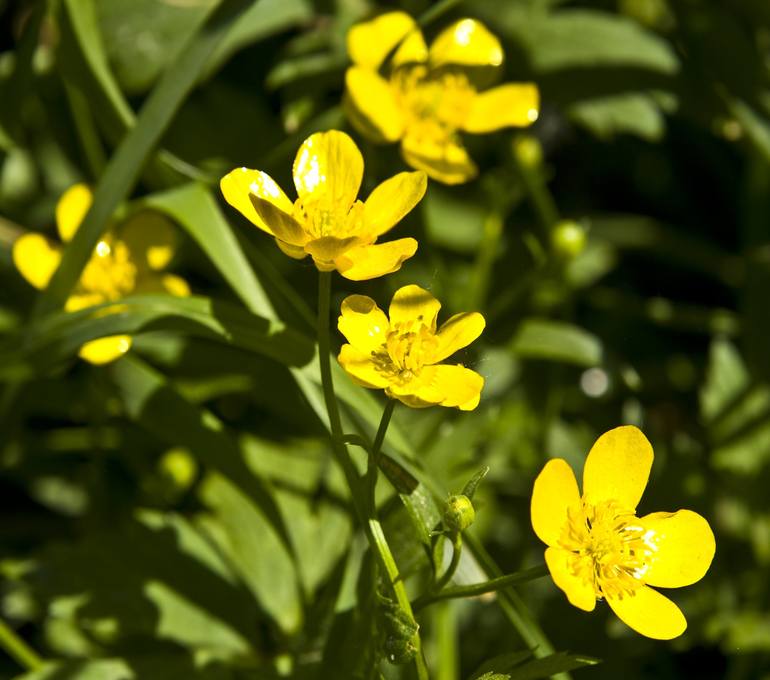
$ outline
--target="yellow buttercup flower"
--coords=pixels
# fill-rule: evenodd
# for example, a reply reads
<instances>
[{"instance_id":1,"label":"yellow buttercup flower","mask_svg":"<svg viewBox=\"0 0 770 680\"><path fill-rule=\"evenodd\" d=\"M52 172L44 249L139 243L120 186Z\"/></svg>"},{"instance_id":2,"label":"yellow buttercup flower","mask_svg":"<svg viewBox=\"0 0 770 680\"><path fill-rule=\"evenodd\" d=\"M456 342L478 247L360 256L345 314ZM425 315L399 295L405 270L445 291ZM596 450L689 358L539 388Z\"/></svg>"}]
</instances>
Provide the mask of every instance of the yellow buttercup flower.
<instances>
[{"instance_id":1,"label":"yellow buttercup flower","mask_svg":"<svg viewBox=\"0 0 770 680\"><path fill-rule=\"evenodd\" d=\"M439 363L475 340L484 329L485 321L480 313L461 313L453 316L437 329L437 316L441 305L430 293L415 285L408 285L396 291L389 308L388 317L368 296L352 295L343 301L337 327L350 343L342 346L338 361L356 383L368 388L384 389L386 394L412 407L424 407L436 405L472 410L478 405L484 380L479 374L461 365Z\"/></svg>"},{"instance_id":2,"label":"yellow buttercup flower","mask_svg":"<svg viewBox=\"0 0 770 680\"><path fill-rule=\"evenodd\" d=\"M256 226L274 237L284 253L299 260L310 255L319 271L337 271L350 280L372 279L398 270L403 262L416 253L417 243L414 238L404 238L380 244L374 244L380 236L395 226L423 198L428 180L423 172L402 172L377 186L364 203L357 198L363 175L364 162L358 147L346 133L333 130L310 135L298 150L293 167L293 178L298 197L293 203L271 177L262 171L243 168L235 169L222 178L220 186L225 199Z\"/></svg>"},{"instance_id":3,"label":"yellow buttercup flower","mask_svg":"<svg viewBox=\"0 0 770 680\"><path fill-rule=\"evenodd\" d=\"M183 279L175 275L161 273L173 256L175 248L175 235L172 225L162 215L142 210L116 228L111 230L99 241L76 286L65 305L66 311L74 311L106 302L114 301L130 294L164 292L179 296L190 295L189 287ZM61 261L62 247L41 234L29 233L18 238L13 245L13 262L26 281L39 289L45 289ZM64 243L70 242L94 199L90 188L83 184L75 184L62 195L56 207L56 220L59 236ZM85 343L78 354L90 363L103 364L113 360L130 350L131 336L120 335L101 338Z\"/></svg>"},{"instance_id":4,"label":"yellow buttercup flower","mask_svg":"<svg viewBox=\"0 0 770 680\"><path fill-rule=\"evenodd\" d=\"M570 603L583 610L593 611L597 600L604 599L623 622L642 635L657 639L671 639L682 634L687 625L684 615L675 603L651 587L674 588L686 586L699 581L709 568L715 552L715 540L708 522L700 515L689 510L658 512L637 518L636 508L646 486L653 459L652 447L641 431L631 425L611 430L600 437L589 452L583 471L583 495L579 493L575 475L564 459L549 460L535 482L531 504L531 519L535 533L546 544L545 559L555 584L565 592Z\"/></svg>"},{"instance_id":5,"label":"yellow buttercup flower","mask_svg":"<svg viewBox=\"0 0 770 680\"><path fill-rule=\"evenodd\" d=\"M473 81L473 71L483 67L500 67L504 57L500 42L480 21L464 18L445 29L428 48L414 20L403 12L390 12L351 28L347 37L348 52L354 64L346 72L346 106L350 120L361 133L378 142L400 142L402 155L408 164L424 171L432 178L448 184L464 183L477 175L477 169L464 147L459 132L486 133L510 126L528 126L538 118L539 92L533 83L509 83L479 92ZM392 57L385 68L383 62L392 52ZM384 78L377 70L387 71Z\"/></svg>"}]
</instances>

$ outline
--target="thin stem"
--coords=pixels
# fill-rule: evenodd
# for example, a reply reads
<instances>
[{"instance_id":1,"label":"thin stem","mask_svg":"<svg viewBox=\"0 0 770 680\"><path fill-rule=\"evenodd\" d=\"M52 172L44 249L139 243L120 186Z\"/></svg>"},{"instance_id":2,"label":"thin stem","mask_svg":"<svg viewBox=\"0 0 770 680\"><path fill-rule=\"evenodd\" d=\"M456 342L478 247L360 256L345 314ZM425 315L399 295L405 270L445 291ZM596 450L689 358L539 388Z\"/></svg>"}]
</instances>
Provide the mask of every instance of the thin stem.
<instances>
[{"instance_id":1,"label":"thin stem","mask_svg":"<svg viewBox=\"0 0 770 680\"><path fill-rule=\"evenodd\" d=\"M369 456L366 477L367 482L370 516L376 516L376 486L383 442L397 401L389 398L383 411L381 419Z\"/></svg>"},{"instance_id":2,"label":"thin stem","mask_svg":"<svg viewBox=\"0 0 770 680\"><path fill-rule=\"evenodd\" d=\"M514 585L540 578L548 574L547 566L539 565L528 569L502 576L480 583L445 589L435 593L418 598L412 605L413 610L416 611L432 603L442 600L473 597L507 588Z\"/></svg>"},{"instance_id":3,"label":"thin stem","mask_svg":"<svg viewBox=\"0 0 770 680\"><path fill-rule=\"evenodd\" d=\"M356 515L364 529L367 540L379 562L380 567L387 576L397 602L402 610L410 619L415 620L405 586L379 522L375 517L367 517L365 497L360 486L360 479L343 440L343 435L339 409L334 390L330 358L329 316L331 291L331 272L319 272L319 296L317 329L320 372L325 403L328 414L332 448L335 458L343 470L351 494ZM430 680L422 653L420 636L417 632L412 640L416 650L414 662L419 680Z\"/></svg>"},{"instance_id":4,"label":"thin stem","mask_svg":"<svg viewBox=\"0 0 770 680\"><path fill-rule=\"evenodd\" d=\"M43 659L0 618L0 646L14 659L24 668L29 671L33 671L42 667L43 663Z\"/></svg>"},{"instance_id":5,"label":"thin stem","mask_svg":"<svg viewBox=\"0 0 770 680\"><path fill-rule=\"evenodd\" d=\"M444 573L431 589L433 593L437 593L443 590L445 586L449 583L455 572L459 564L462 553L462 536L459 532L454 536L452 545L453 549L452 557L449 565Z\"/></svg>"}]
</instances>

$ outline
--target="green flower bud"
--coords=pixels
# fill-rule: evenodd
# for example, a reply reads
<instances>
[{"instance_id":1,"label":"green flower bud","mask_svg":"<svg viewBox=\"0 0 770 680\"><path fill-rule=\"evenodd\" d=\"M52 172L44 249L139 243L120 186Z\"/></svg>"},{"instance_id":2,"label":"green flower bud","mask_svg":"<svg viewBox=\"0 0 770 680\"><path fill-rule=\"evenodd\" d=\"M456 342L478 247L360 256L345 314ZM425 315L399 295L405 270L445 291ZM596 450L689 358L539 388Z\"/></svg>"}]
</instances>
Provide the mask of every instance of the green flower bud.
<instances>
[{"instance_id":1,"label":"green flower bud","mask_svg":"<svg viewBox=\"0 0 770 680\"><path fill-rule=\"evenodd\" d=\"M530 168L538 167L542 164L543 158L543 151L539 140L534 137L527 135L522 135L515 139L513 145L513 151L516 158L521 165Z\"/></svg>"},{"instance_id":2,"label":"green flower bud","mask_svg":"<svg viewBox=\"0 0 770 680\"><path fill-rule=\"evenodd\" d=\"M573 221L566 220L558 223L554 228L551 235L551 242L555 254L565 259L572 259L582 252L586 243L586 232L583 226L578 223Z\"/></svg>"},{"instance_id":3,"label":"green flower bud","mask_svg":"<svg viewBox=\"0 0 770 680\"><path fill-rule=\"evenodd\" d=\"M167 451L161 458L158 463L158 468L162 476L169 480L178 490L186 490L194 481L198 473L198 467L197 463L187 450L180 448L174 448Z\"/></svg>"},{"instance_id":4,"label":"green flower bud","mask_svg":"<svg viewBox=\"0 0 770 680\"><path fill-rule=\"evenodd\" d=\"M467 496L461 494L450 496L446 504L443 517L444 523L449 530L453 532L460 533L469 527L475 521L475 510L471 501Z\"/></svg>"}]
</instances>

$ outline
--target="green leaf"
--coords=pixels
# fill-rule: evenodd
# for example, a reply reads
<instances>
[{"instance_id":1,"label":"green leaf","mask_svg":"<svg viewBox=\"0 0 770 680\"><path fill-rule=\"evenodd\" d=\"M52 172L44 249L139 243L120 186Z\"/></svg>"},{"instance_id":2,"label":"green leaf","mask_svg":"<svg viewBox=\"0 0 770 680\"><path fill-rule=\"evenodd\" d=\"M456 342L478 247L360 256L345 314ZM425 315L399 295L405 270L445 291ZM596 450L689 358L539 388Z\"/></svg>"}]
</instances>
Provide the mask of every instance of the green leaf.
<instances>
[{"instance_id":1,"label":"green leaf","mask_svg":"<svg viewBox=\"0 0 770 680\"><path fill-rule=\"evenodd\" d=\"M270 321L252 314L232 304L199 297L182 298L165 295L141 295L71 313L59 313L32 323L25 330L25 343L13 342L10 349L5 352L6 361L0 366L0 370L25 374L42 372L62 361L74 356L85 342L105 336L124 334L132 335L149 330L171 330L214 339L264 355L287 365L301 366L307 364L313 356L313 345L308 339L275 321Z\"/></svg>"},{"instance_id":2,"label":"green leaf","mask_svg":"<svg viewBox=\"0 0 770 680\"><path fill-rule=\"evenodd\" d=\"M190 183L163 193L152 194L141 200L143 204L168 215L183 227L210 259L233 289L252 311L268 318L273 318L274 314L271 303L254 274L228 223L207 187L197 183Z\"/></svg>"},{"instance_id":3,"label":"green leaf","mask_svg":"<svg viewBox=\"0 0 770 680\"><path fill-rule=\"evenodd\" d=\"M601 363L603 352L601 341L587 331L577 326L563 322L543 319L527 319L520 326L511 344L512 351L521 358L539 359L569 363L580 366L591 367Z\"/></svg>"},{"instance_id":4,"label":"green leaf","mask_svg":"<svg viewBox=\"0 0 770 680\"><path fill-rule=\"evenodd\" d=\"M543 74L566 69L580 69L606 67L614 69L627 68L642 69L668 75L676 73L679 68L679 62L673 50L666 41L626 17L588 9L563 9L552 12L530 11L519 8L513 8L501 14L499 27L522 48L536 74Z\"/></svg>"},{"instance_id":5,"label":"green leaf","mask_svg":"<svg viewBox=\"0 0 770 680\"><path fill-rule=\"evenodd\" d=\"M569 115L573 120L587 128L601 139L609 139L621 133L633 134L652 142L661 140L665 129L665 121L659 106L651 96L643 93L623 93L576 102L569 107Z\"/></svg>"},{"instance_id":6,"label":"green leaf","mask_svg":"<svg viewBox=\"0 0 770 680\"><path fill-rule=\"evenodd\" d=\"M491 673L503 674L511 680L532 680L549 677L556 674L599 663L601 660L581 655L576 655L565 652L559 652L537 659L531 659L533 653L529 651L520 651L501 655L486 662L471 676L471 680L481 680Z\"/></svg>"},{"instance_id":7,"label":"green leaf","mask_svg":"<svg viewBox=\"0 0 770 680\"><path fill-rule=\"evenodd\" d=\"M190 403L175 391L162 375L136 358L129 356L111 366L112 377L119 390L128 416L168 445L186 447L202 462L221 475L220 485L231 484L235 492L249 500L252 514L262 513L262 524L267 524L282 543L284 551L293 553L292 542L282 514L273 497L271 488L244 463L239 444L215 415Z\"/></svg>"},{"instance_id":8,"label":"green leaf","mask_svg":"<svg viewBox=\"0 0 770 680\"><path fill-rule=\"evenodd\" d=\"M207 60L229 31L233 23L251 3L247 0L223 0L212 13L200 30L189 40L184 49L149 96L140 113L135 126L124 138L110 161L95 190L93 203L74 237L64 252L61 263L46 289L38 300L37 313L50 311L63 305L70 291L76 283L98 240L105 231L108 220L120 202L126 199L144 163L168 126L176 111L195 84Z\"/></svg>"},{"instance_id":9,"label":"green leaf","mask_svg":"<svg viewBox=\"0 0 770 680\"><path fill-rule=\"evenodd\" d=\"M488 212L483 206L469 199L467 192L456 188L450 191L432 184L431 188L421 203L428 237L436 244L462 253L475 252L482 240L484 233L485 220Z\"/></svg>"},{"instance_id":10,"label":"green leaf","mask_svg":"<svg viewBox=\"0 0 770 680\"><path fill-rule=\"evenodd\" d=\"M220 475L209 475L202 485L201 498L212 511L211 519L204 523L212 539L238 571L241 577L262 606L286 633L296 632L302 622L303 616L298 578L292 557L282 544L270 524L250 500L232 483Z\"/></svg>"}]
</instances>

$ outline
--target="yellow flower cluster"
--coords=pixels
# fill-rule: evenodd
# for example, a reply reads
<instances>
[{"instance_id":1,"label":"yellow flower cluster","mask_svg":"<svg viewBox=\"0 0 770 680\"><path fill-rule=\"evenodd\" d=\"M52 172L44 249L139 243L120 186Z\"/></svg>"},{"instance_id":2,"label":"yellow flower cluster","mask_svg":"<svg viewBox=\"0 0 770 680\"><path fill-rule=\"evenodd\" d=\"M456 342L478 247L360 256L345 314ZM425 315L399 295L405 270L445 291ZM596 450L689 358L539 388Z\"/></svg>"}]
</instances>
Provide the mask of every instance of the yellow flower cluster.
<instances>
[{"instance_id":1,"label":"yellow flower cluster","mask_svg":"<svg viewBox=\"0 0 770 680\"><path fill-rule=\"evenodd\" d=\"M179 296L189 296L189 287L182 278L163 271L174 255L176 238L172 225L162 216L153 212L141 211L113 228L99 241L76 286L64 305L67 311L76 311L87 307L117 300L130 294L164 292ZM17 238L13 247L13 260L17 269L30 284L39 289L45 289L61 261L61 246L41 234L29 233ZM76 184L68 189L61 197L56 207L56 223L60 239L65 244L73 238L92 202L92 191L85 184ZM130 349L132 341L130 336L119 335L105 337L85 343L78 352L82 358L93 364L103 364L115 360Z\"/></svg>"}]
</instances>

